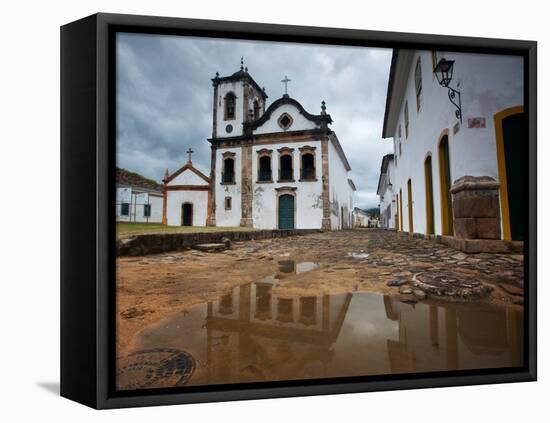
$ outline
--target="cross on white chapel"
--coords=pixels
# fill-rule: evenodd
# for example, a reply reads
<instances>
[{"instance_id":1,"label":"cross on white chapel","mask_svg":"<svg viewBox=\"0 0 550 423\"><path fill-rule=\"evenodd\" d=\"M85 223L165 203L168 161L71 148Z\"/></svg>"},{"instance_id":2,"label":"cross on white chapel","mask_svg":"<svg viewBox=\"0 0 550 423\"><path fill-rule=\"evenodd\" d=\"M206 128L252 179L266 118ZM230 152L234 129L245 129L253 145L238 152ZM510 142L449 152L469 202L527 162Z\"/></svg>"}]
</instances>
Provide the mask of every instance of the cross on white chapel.
<instances>
[{"instance_id":1,"label":"cross on white chapel","mask_svg":"<svg viewBox=\"0 0 550 423\"><path fill-rule=\"evenodd\" d=\"M283 82L285 86L285 95L288 95L287 89L288 83L289 82L292 80L288 78L289 77L285 75L285 78L280 82Z\"/></svg>"},{"instance_id":2,"label":"cross on white chapel","mask_svg":"<svg viewBox=\"0 0 550 423\"><path fill-rule=\"evenodd\" d=\"M188 155L188 162L190 163L192 162L191 157L192 157L192 153L194 153L194 149L193 151L190 147L186 152Z\"/></svg>"}]
</instances>

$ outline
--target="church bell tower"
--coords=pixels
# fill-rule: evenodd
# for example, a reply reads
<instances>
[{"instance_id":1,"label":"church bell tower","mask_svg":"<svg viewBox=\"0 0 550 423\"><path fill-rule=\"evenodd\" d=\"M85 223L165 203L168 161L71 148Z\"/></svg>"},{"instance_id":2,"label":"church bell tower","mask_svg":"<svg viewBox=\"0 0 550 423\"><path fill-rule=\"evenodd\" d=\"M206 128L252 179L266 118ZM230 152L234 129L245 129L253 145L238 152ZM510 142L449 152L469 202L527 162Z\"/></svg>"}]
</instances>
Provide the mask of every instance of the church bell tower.
<instances>
[{"instance_id":1,"label":"church bell tower","mask_svg":"<svg viewBox=\"0 0 550 423\"><path fill-rule=\"evenodd\" d=\"M212 80L213 86L213 125L212 138L222 138L237 137L243 135L243 123L258 119L264 113L267 96L264 89L260 87L248 72L248 68L244 66L244 60L241 58L240 70L229 76L224 77L220 77L218 72Z\"/></svg>"}]
</instances>

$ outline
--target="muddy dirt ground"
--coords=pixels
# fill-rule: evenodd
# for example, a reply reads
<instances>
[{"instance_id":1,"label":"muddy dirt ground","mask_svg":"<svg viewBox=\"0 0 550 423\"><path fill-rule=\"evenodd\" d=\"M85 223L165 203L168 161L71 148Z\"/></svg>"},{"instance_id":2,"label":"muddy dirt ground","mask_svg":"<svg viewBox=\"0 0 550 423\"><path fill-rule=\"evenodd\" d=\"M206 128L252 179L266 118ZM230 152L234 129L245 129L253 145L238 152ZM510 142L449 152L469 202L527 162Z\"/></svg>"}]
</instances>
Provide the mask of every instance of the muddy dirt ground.
<instances>
[{"instance_id":1,"label":"muddy dirt ground","mask_svg":"<svg viewBox=\"0 0 550 423\"><path fill-rule=\"evenodd\" d=\"M346 231L322 233L295 237L236 243L228 250L215 253L200 252L194 250L139 257L122 257L117 260L117 356L124 356L132 347L132 338L141 329L171 314L188 310L195 305L216 299L235 286L249 283L274 275L281 280L275 290L279 296L299 296L358 291L367 291L399 296L404 287L388 286L393 281L400 281L409 285L418 273L451 271L463 281L479 281L493 288L489 295L475 300L500 305L510 305L519 309L523 309L523 254L467 254L436 243L393 232L376 229L356 229ZM284 271L289 266L295 267L293 272ZM431 296L429 301L439 301Z\"/></svg>"}]
</instances>

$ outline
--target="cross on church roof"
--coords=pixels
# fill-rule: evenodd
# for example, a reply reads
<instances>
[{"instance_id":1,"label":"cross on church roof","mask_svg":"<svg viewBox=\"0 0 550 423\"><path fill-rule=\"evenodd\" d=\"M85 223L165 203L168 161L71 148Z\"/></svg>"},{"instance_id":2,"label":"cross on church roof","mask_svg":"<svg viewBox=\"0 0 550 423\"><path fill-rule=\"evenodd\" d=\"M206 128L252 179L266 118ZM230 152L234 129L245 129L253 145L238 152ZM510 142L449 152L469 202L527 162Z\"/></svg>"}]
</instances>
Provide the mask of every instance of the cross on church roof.
<instances>
[{"instance_id":1,"label":"cross on church roof","mask_svg":"<svg viewBox=\"0 0 550 423\"><path fill-rule=\"evenodd\" d=\"M188 155L188 162L191 163L192 161L192 153L194 153L194 149L193 151L190 147L186 152Z\"/></svg>"},{"instance_id":2,"label":"cross on church roof","mask_svg":"<svg viewBox=\"0 0 550 423\"><path fill-rule=\"evenodd\" d=\"M287 89L288 83L289 82L292 80L288 78L289 77L285 75L285 78L280 82L283 82L285 86L285 95L288 95Z\"/></svg>"}]
</instances>

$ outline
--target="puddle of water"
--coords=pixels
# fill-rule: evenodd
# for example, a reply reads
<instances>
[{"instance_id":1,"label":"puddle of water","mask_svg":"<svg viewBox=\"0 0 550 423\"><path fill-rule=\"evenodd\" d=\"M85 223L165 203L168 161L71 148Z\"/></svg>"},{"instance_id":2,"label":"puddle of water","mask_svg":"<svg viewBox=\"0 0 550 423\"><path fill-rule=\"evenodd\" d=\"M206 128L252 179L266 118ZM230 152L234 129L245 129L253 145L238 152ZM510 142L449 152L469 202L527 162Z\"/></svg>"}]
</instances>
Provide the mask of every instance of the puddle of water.
<instances>
[{"instance_id":1,"label":"puddle of water","mask_svg":"<svg viewBox=\"0 0 550 423\"><path fill-rule=\"evenodd\" d=\"M348 256L353 258L360 259L365 259L369 257L369 254L367 253L349 252L348 251Z\"/></svg>"},{"instance_id":2,"label":"puddle of water","mask_svg":"<svg viewBox=\"0 0 550 423\"><path fill-rule=\"evenodd\" d=\"M185 379L187 385L217 384L401 373L520 366L523 362L523 312L515 309L478 304L427 303L405 304L391 297L373 293L354 293L286 298L279 297L273 291L277 278L268 279L237 287L218 299L195 307L185 314L179 313L144 329L135 337L135 351L180 351L182 355L188 354L195 362L193 373ZM188 370L167 366L174 372L166 376L166 362L158 363L161 370L145 367L140 375L140 367L121 359L118 368L132 368L131 376L119 371L117 382L119 387L139 386L139 379L151 384L151 371L164 377L155 378L155 387L170 386ZM290 269L290 263L282 263L285 270ZM293 272L297 272L298 266L293 265ZM303 269L313 266L308 263Z\"/></svg>"}]
</instances>

